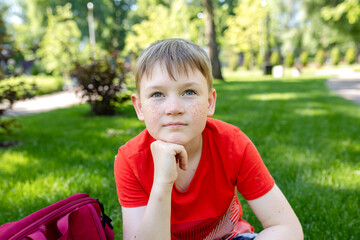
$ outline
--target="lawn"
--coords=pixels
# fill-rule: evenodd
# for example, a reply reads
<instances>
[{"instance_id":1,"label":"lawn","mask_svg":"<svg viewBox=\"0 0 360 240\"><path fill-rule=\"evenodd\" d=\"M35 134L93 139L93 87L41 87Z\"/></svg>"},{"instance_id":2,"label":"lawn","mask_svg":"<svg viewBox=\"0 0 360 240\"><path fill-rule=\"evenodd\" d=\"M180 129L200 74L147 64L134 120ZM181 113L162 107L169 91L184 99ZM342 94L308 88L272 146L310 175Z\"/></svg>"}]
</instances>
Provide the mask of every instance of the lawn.
<instances>
[{"instance_id":1,"label":"lawn","mask_svg":"<svg viewBox=\"0 0 360 240\"><path fill-rule=\"evenodd\" d=\"M325 79L311 77L279 79L260 77L253 79L246 77L229 77L227 83L215 82L218 95L217 108L215 117L236 125L252 139L273 176L293 207L301 222L307 239L357 239L360 234L360 107L354 103L341 99L327 89L324 84ZM130 105L124 107L124 113L113 117L99 117L91 115L87 104L19 118L23 126L22 134L13 139L23 141L23 145L6 149L0 149L0 224L21 218L43 207L77 192L86 192L103 202L108 213L113 219L117 239L121 239L121 211L117 201L113 172L113 160L118 148L142 130L145 125L138 121ZM244 218L252 223L258 232L262 227L242 198L244 210Z\"/></svg>"}]
</instances>

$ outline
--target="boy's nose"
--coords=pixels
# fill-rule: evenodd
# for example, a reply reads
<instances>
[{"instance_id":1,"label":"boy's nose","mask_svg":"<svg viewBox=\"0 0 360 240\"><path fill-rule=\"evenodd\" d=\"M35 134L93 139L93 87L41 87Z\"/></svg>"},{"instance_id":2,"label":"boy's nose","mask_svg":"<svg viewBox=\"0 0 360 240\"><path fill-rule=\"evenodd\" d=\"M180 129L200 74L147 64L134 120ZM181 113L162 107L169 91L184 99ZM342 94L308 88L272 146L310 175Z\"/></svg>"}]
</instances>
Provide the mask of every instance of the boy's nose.
<instances>
[{"instance_id":1,"label":"boy's nose","mask_svg":"<svg viewBox=\"0 0 360 240\"><path fill-rule=\"evenodd\" d=\"M169 115L178 115L184 113L184 106L182 102L179 98L175 97L169 97L166 106L166 114Z\"/></svg>"}]
</instances>

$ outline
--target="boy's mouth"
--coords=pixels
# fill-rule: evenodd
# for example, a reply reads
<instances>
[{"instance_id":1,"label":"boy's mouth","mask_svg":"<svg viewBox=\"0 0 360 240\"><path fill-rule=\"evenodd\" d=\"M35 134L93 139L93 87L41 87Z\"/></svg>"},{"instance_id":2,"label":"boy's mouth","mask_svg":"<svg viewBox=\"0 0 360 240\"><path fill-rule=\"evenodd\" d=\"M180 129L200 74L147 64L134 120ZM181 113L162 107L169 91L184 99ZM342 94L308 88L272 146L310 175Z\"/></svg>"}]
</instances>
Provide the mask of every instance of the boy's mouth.
<instances>
[{"instance_id":1,"label":"boy's mouth","mask_svg":"<svg viewBox=\"0 0 360 240\"><path fill-rule=\"evenodd\" d=\"M178 128L188 125L180 122L172 122L170 123L164 124L164 127L174 128Z\"/></svg>"}]
</instances>

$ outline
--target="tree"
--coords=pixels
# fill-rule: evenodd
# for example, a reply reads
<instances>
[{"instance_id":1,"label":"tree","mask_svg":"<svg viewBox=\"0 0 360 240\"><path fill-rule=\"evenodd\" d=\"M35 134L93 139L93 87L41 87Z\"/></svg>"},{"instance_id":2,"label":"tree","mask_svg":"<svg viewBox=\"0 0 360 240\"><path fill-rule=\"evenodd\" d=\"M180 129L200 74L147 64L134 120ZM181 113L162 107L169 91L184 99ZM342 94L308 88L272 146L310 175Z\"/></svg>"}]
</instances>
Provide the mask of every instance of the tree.
<instances>
[{"instance_id":1,"label":"tree","mask_svg":"<svg viewBox=\"0 0 360 240\"><path fill-rule=\"evenodd\" d=\"M286 53L284 62L287 67L293 67L295 62L294 59L294 54L293 52L289 52L287 53Z\"/></svg>"},{"instance_id":2,"label":"tree","mask_svg":"<svg viewBox=\"0 0 360 240\"><path fill-rule=\"evenodd\" d=\"M218 45L216 39L216 33L214 21L214 12L212 2L212 0L203 0L204 9L205 17L205 36L209 52L211 62L212 66L212 70L214 78L224 80L221 71L221 65L219 59L219 54Z\"/></svg>"},{"instance_id":3,"label":"tree","mask_svg":"<svg viewBox=\"0 0 360 240\"><path fill-rule=\"evenodd\" d=\"M302 46L302 42L304 25L305 18L304 17L304 13L305 11L302 4L301 5L302 0L272 0L269 8L269 13L271 16L271 20L272 24L271 28L272 36L274 41L272 44L273 46L277 46L279 52L286 56L288 52L292 52L296 55L299 54Z\"/></svg>"},{"instance_id":4,"label":"tree","mask_svg":"<svg viewBox=\"0 0 360 240\"><path fill-rule=\"evenodd\" d=\"M234 10L235 15L228 18L227 22L228 28L225 32L225 36L228 40L228 44L232 47L233 51L238 52L258 52L260 49L260 47L264 47L265 31L264 33L265 25L266 9L261 6L260 1L244 0L239 3L239 4Z\"/></svg>"},{"instance_id":5,"label":"tree","mask_svg":"<svg viewBox=\"0 0 360 240\"><path fill-rule=\"evenodd\" d=\"M324 0L305 0L304 3L306 7L306 10L308 17L318 16L321 17L323 24L338 31L338 35L340 39L346 37L350 38L354 42L360 42L360 21L356 21L360 18L360 10L359 0L334 0L330 1Z\"/></svg>"},{"instance_id":6,"label":"tree","mask_svg":"<svg viewBox=\"0 0 360 240\"><path fill-rule=\"evenodd\" d=\"M148 46L158 40L166 38L182 38L196 42L198 41L198 37L197 33L198 23L192 24L195 21L191 21L187 5L185 0L177 0L169 7L162 5L152 6L147 9L146 14L146 19L145 19L139 23L132 26L132 32L127 35L125 52L129 53L132 52L137 55Z\"/></svg>"},{"instance_id":7,"label":"tree","mask_svg":"<svg viewBox=\"0 0 360 240\"><path fill-rule=\"evenodd\" d=\"M23 23L14 25L12 30L13 34L17 36L15 40L16 47L21 51L27 61L32 61L36 59L36 52L39 47L41 40L45 33L46 23L47 18L46 11L46 4L44 4L44 0L26 0L18 4L22 7L22 15L18 16L23 19Z\"/></svg>"},{"instance_id":8,"label":"tree","mask_svg":"<svg viewBox=\"0 0 360 240\"><path fill-rule=\"evenodd\" d=\"M31 60L35 58L35 53L45 32L48 20L47 10L55 12L57 6L62 6L68 3L72 4L73 19L77 24L83 37L89 36L89 31L87 17L88 13L87 4L90 0L27 0L23 1L17 0L18 4L22 9L22 13L23 23L15 26L14 31L20 37L17 41L17 45L22 51L26 53L26 59ZM132 19L128 18L128 14L137 1L134 0L92 0L94 5L95 31L97 42L101 48L105 49L109 52L115 52L123 49L125 44L125 37L127 32L131 27L132 23Z\"/></svg>"},{"instance_id":9,"label":"tree","mask_svg":"<svg viewBox=\"0 0 360 240\"><path fill-rule=\"evenodd\" d=\"M308 16L308 23L304 27L302 41L302 50L308 51L310 55L315 55L318 49L328 49L332 46L339 45L353 40L347 35L342 34L340 30L325 23L323 19L317 14L315 14Z\"/></svg>"},{"instance_id":10,"label":"tree","mask_svg":"<svg viewBox=\"0 0 360 240\"><path fill-rule=\"evenodd\" d=\"M73 19L73 14L71 11L71 4L67 3L64 7L60 6L56 7L55 15L51 12L48 13L48 25L46 29L45 34L40 44L40 48L37 52L45 69L50 73L54 73L56 75L68 76L73 67L73 63L79 58L79 46L81 35L76 23Z\"/></svg>"},{"instance_id":11,"label":"tree","mask_svg":"<svg viewBox=\"0 0 360 240\"><path fill-rule=\"evenodd\" d=\"M349 47L346 52L345 55L345 60L348 64L352 64L355 63L356 59L356 51L355 47Z\"/></svg>"},{"instance_id":12,"label":"tree","mask_svg":"<svg viewBox=\"0 0 360 240\"><path fill-rule=\"evenodd\" d=\"M338 65L340 61L341 56L340 55L340 51L338 47L334 47L331 51L331 60L333 65Z\"/></svg>"},{"instance_id":13,"label":"tree","mask_svg":"<svg viewBox=\"0 0 360 240\"><path fill-rule=\"evenodd\" d=\"M319 49L316 54L315 57L315 62L319 64L319 66L322 66L324 64L325 60L325 53L323 49Z\"/></svg>"},{"instance_id":14,"label":"tree","mask_svg":"<svg viewBox=\"0 0 360 240\"><path fill-rule=\"evenodd\" d=\"M309 53L307 51L303 51L303 53L302 51L299 57L299 60L302 65L305 66L308 64L309 58Z\"/></svg>"},{"instance_id":15,"label":"tree","mask_svg":"<svg viewBox=\"0 0 360 240\"><path fill-rule=\"evenodd\" d=\"M329 6L322 8L321 14L324 19L328 21L328 20L332 19L335 21L339 21L342 17L346 16L346 18L349 24L355 24L360 18L360 1L358 0L344 0L333 7Z\"/></svg>"}]
</instances>

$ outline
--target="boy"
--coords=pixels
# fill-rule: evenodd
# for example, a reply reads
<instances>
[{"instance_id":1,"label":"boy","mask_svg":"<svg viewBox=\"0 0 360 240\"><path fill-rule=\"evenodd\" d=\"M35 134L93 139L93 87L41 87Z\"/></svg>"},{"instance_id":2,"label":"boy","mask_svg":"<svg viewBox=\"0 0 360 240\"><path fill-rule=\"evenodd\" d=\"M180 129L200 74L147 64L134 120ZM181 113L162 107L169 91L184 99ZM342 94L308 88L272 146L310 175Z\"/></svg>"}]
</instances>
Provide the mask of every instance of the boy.
<instances>
[{"instance_id":1,"label":"boy","mask_svg":"<svg viewBox=\"0 0 360 240\"><path fill-rule=\"evenodd\" d=\"M236 127L218 120L208 118L215 113L216 91L212 87L211 65L206 53L197 45L183 39L166 39L155 43L147 48L138 58L135 68L137 94L133 94L131 99L139 119L145 122L146 129L119 149L114 165L118 196L122 209L124 239L282 239L303 239L302 228L294 212L284 196L276 185L251 141ZM245 198L265 229L256 235L252 226L241 218L242 210L236 194L236 188Z\"/></svg>"}]
</instances>

